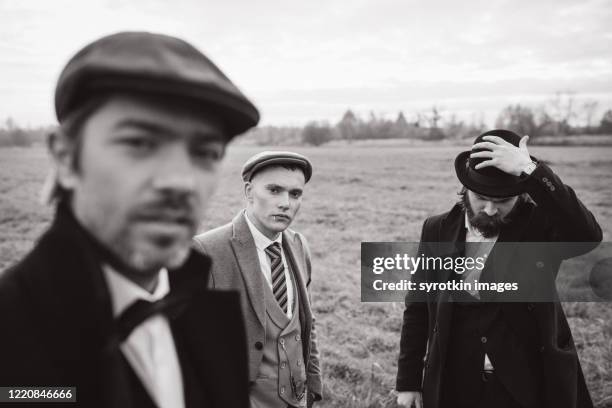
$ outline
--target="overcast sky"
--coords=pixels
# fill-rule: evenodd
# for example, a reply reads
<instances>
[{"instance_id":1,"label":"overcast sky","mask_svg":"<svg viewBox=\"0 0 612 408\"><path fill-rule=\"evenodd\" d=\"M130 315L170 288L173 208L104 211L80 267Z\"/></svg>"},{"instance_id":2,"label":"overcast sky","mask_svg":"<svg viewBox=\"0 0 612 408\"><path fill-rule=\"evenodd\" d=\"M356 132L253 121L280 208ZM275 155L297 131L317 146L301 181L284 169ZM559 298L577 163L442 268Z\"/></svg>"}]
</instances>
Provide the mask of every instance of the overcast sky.
<instances>
[{"instance_id":1,"label":"overcast sky","mask_svg":"<svg viewBox=\"0 0 612 408\"><path fill-rule=\"evenodd\" d=\"M19 124L32 126L54 123L53 94L56 80L64 64L81 47L100 36L122 30L147 30L179 36L191 42L207 54L261 109L264 124L287 125L304 123L309 120L338 120L348 107L363 115L372 110L375 114L394 115L402 109L409 118L435 104L447 114L454 113L466 119L482 114L490 123L502 107L510 103L521 103L535 106L550 99L556 90L571 90L578 100L596 99L601 110L612 108L612 0L575 1L559 0L532 1L502 0L423 1L357 0L244 1L166 0L127 1L119 0L56 0L50 1L0 0L0 121L11 115Z\"/></svg>"}]
</instances>

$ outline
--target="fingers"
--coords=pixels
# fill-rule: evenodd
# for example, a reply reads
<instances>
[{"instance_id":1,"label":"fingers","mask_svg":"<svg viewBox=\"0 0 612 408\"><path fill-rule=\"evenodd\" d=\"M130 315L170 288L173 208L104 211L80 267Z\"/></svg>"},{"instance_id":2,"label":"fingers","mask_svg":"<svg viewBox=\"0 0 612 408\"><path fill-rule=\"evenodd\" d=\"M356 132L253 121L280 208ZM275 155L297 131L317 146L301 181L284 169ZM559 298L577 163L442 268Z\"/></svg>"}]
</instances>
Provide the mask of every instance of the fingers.
<instances>
[{"instance_id":1,"label":"fingers","mask_svg":"<svg viewBox=\"0 0 612 408\"><path fill-rule=\"evenodd\" d=\"M420 393L418 393L414 402L415 407L418 408L423 408L422 399L422 394Z\"/></svg>"},{"instance_id":2,"label":"fingers","mask_svg":"<svg viewBox=\"0 0 612 408\"><path fill-rule=\"evenodd\" d=\"M503 146L490 142L480 142L478 143L477 143L472 146L472 150L480 149L489 150L493 150L498 149Z\"/></svg>"},{"instance_id":3,"label":"fingers","mask_svg":"<svg viewBox=\"0 0 612 408\"><path fill-rule=\"evenodd\" d=\"M474 166L474 169L478 170L479 169L491 166L495 166L497 163L496 159L490 159L477 164L478 165Z\"/></svg>"},{"instance_id":4,"label":"fingers","mask_svg":"<svg viewBox=\"0 0 612 408\"><path fill-rule=\"evenodd\" d=\"M522 149L526 149L527 145L527 141L528 142L530 137L527 135L526 135L522 137L519 143L519 148Z\"/></svg>"},{"instance_id":5,"label":"fingers","mask_svg":"<svg viewBox=\"0 0 612 408\"><path fill-rule=\"evenodd\" d=\"M513 146L512 144L506 141L500 137L491 135L489 135L483 137L483 140L486 140L498 145L509 146Z\"/></svg>"},{"instance_id":6,"label":"fingers","mask_svg":"<svg viewBox=\"0 0 612 408\"><path fill-rule=\"evenodd\" d=\"M470 154L470 158L491 158L496 157L496 153L492 151L486 150L484 151L474 152Z\"/></svg>"}]
</instances>

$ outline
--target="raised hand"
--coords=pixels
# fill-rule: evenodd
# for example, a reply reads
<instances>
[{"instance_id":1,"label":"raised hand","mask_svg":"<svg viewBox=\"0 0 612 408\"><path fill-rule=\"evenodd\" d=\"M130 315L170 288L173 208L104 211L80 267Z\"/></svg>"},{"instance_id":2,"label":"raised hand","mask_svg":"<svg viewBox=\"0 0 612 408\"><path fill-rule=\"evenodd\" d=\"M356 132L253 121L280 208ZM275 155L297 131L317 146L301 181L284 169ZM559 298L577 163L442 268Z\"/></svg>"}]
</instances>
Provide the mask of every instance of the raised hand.
<instances>
[{"instance_id":1,"label":"raised hand","mask_svg":"<svg viewBox=\"0 0 612 408\"><path fill-rule=\"evenodd\" d=\"M489 136L482 137L485 141L477 143L472 146L472 150L481 149L486 150L471 153L470 158L483 158L488 159L476 165L474 169L479 169L491 166L495 167L504 172L516 176L520 176L524 169L532 162L527 147L529 136L523 136L520 141L518 147L497 136Z\"/></svg>"}]
</instances>

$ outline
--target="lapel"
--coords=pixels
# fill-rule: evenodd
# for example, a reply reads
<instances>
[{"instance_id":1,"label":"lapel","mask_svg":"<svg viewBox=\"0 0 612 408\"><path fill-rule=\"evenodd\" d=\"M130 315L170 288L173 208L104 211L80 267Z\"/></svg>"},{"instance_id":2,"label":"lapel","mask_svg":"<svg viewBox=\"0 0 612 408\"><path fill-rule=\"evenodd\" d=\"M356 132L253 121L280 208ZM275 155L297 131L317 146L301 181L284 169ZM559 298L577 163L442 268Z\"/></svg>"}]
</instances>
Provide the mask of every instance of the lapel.
<instances>
[{"instance_id":1,"label":"lapel","mask_svg":"<svg viewBox=\"0 0 612 408\"><path fill-rule=\"evenodd\" d=\"M265 314L264 289L264 279L261 271L255 243L245 218L245 211L243 210L232 220L233 230L233 234L230 240L236 259L246 287L249 300L253 309L259 320L262 327L265 327L266 318Z\"/></svg>"},{"instance_id":2,"label":"lapel","mask_svg":"<svg viewBox=\"0 0 612 408\"><path fill-rule=\"evenodd\" d=\"M293 272L294 279L297 289L299 304L299 308L300 320L302 324L302 336L311 331L312 319L312 312L310 307L306 283L304 279L304 275L306 268L302 247L298 242L297 236L293 231L285 230L283 233L283 249L288 263ZM308 344L305 340L303 344ZM297 253L301 256L296 256Z\"/></svg>"},{"instance_id":3,"label":"lapel","mask_svg":"<svg viewBox=\"0 0 612 408\"><path fill-rule=\"evenodd\" d=\"M96 244L93 239L78 223L70 211L64 204L59 204L51 229L41 238L32 254L37 263L35 268L24 268L24 277L31 292L31 300L42 317L36 321L47 325L46 331L53 334L44 340L57 359L57 367L64 367L64 375L68 376L67 380L82 386L82 401L94 405L131 407L131 395L127 372L119 350L106 352L105 347L111 333L113 320L110 296L101 268L100 254L95 250Z\"/></svg>"},{"instance_id":4,"label":"lapel","mask_svg":"<svg viewBox=\"0 0 612 408\"><path fill-rule=\"evenodd\" d=\"M210 371L213 365L201 363L210 360L210 354L214 354L220 350L203 342L203 339L214 340L217 336L211 336L207 333L219 331L214 324L214 320L208 317L212 309L219 313L224 313L212 307L201 307L202 299L207 299L210 292L206 292L206 284L211 264L210 258L192 250L190 257L181 268L169 272L171 291L185 289L191 294L191 299L183 311L176 316L169 316L177 353L180 362L183 379L185 406L188 407L202 406L205 392L214 388L210 383L209 376L202 374Z\"/></svg>"},{"instance_id":5,"label":"lapel","mask_svg":"<svg viewBox=\"0 0 612 408\"><path fill-rule=\"evenodd\" d=\"M440 245L440 249L433 254L437 256L443 255L455 258L464 254L465 234L466 234L464 220L465 215L464 211L459 205L455 205L453 208L441 222L437 236L437 242L433 243L435 245ZM444 364L450 329L453 310L453 304L450 298L450 291L443 291L435 305L436 309L437 322L439 335L439 340L438 344L441 348L441 358L442 364ZM440 281L444 282L451 279L453 271L443 271L444 276Z\"/></svg>"}]
</instances>

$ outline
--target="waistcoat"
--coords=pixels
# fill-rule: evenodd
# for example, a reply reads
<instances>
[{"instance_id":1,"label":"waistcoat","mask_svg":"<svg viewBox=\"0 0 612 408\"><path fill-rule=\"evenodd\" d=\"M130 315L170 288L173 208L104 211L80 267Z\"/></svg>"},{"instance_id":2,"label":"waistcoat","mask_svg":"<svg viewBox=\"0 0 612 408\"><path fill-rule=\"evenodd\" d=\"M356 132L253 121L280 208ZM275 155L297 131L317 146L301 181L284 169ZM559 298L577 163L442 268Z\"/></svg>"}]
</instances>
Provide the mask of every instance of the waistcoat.
<instances>
[{"instance_id":1,"label":"waistcoat","mask_svg":"<svg viewBox=\"0 0 612 408\"><path fill-rule=\"evenodd\" d=\"M264 285L264 293L266 308L266 333L262 359L257 378L250 394L251 408L286 408L287 406L306 407L306 378L299 313L299 304L297 283L289 262L287 262L293 282L293 288L294 294L292 319L288 318L279 305L268 285Z\"/></svg>"}]
</instances>

